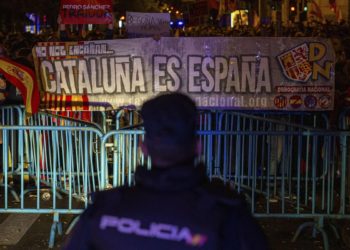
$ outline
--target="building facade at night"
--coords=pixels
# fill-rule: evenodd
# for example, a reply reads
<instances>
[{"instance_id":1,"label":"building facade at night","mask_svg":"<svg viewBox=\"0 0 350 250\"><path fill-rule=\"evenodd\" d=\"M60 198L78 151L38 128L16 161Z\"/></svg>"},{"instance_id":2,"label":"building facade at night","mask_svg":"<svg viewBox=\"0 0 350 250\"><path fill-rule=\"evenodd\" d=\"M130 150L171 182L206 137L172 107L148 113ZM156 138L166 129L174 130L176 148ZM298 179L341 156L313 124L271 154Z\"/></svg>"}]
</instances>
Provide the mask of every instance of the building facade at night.
<instances>
[{"instance_id":1,"label":"building facade at night","mask_svg":"<svg viewBox=\"0 0 350 250\"><path fill-rule=\"evenodd\" d=\"M282 25L287 25L293 22L313 21L323 22L327 21L339 22L342 20L349 22L349 13L350 5L348 0L191 0L193 1L183 0L183 9L187 16L189 25L194 25L205 24L212 19L219 18L224 14L229 14L237 10L246 11L250 17L250 24L254 24L254 17L258 16L262 23L268 23L280 21Z\"/></svg>"}]
</instances>

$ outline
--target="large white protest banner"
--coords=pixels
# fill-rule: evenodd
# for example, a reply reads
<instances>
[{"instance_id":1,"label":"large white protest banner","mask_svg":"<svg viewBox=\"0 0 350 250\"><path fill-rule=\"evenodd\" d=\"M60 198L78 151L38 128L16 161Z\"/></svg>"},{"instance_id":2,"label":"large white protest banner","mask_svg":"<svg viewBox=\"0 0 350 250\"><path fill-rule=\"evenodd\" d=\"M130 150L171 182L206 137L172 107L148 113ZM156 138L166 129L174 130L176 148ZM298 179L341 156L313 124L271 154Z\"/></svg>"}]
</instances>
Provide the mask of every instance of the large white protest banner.
<instances>
[{"instance_id":1,"label":"large white protest banner","mask_svg":"<svg viewBox=\"0 0 350 250\"><path fill-rule=\"evenodd\" d=\"M130 12L126 12L126 28L128 37L149 37L158 35L161 36L170 36L170 13L150 13Z\"/></svg>"},{"instance_id":2,"label":"large white protest banner","mask_svg":"<svg viewBox=\"0 0 350 250\"><path fill-rule=\"evenodd\" d=\"M326 39L314 38L254 38L209 37L205 38L163 38L156 40L150 38L58 43L40 43L35 48L35 55L37 59L37 70L40 74L42 96L50 96L50 105L57 105L68 98L83 96L81 100L87 106L110 105L115 108L128 105L140 106L144 101L158 93L181 91L191 96L200 107L209 108L236 109L283 110L301 111L306 110L332 110L334 101L334 53L330 42Z\"/></svg>"}]
</instances>

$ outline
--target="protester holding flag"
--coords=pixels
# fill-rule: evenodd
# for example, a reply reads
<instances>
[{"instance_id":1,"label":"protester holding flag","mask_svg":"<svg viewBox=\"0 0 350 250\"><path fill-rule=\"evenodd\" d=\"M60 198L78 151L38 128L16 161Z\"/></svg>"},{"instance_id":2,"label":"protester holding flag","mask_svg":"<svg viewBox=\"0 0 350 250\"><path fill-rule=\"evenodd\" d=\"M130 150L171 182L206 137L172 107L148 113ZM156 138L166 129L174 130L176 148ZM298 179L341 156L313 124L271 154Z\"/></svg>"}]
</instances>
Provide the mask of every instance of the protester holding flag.
<instances>
[{"instance_id":1,"label":"protester holding flag","mask_svg":"<svg viewBox=\"0 0 350 250\"><path fill-rule=\"evenodd\" d=\"M18 88L21 93L24 102L27 115L30 115L37 112L39 108L40 96L38 86L34 72L29 68L25 66L19 64L14 61L4 57L0 57L0 72L8 82L12 84Z\"/></svg>"}]
</instances>

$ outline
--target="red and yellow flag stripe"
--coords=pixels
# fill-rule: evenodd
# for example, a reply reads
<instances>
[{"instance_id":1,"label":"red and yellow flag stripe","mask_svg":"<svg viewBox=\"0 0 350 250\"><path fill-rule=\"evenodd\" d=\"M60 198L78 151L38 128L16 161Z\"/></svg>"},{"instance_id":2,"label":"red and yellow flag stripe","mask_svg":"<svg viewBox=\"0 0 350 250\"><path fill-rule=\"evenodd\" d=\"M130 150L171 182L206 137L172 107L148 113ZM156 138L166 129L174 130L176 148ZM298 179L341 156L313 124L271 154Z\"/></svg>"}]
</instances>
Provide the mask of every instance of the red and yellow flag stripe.
<instances>
[{"instance_id":1,"label":"red and yellow flag stripe","mask_svg":"<svg viewBox=\"0 0 350 250\"><path fill-rule=\"evenodd\" d=\"M17 87L21 93L25 105L26 113L30 115L37 112L39 108L40 100L40 95L38 86L34 72L29 68L19 64L9 59L0 56L0 71L9 82Z\"/></svg>"}]
</instances>

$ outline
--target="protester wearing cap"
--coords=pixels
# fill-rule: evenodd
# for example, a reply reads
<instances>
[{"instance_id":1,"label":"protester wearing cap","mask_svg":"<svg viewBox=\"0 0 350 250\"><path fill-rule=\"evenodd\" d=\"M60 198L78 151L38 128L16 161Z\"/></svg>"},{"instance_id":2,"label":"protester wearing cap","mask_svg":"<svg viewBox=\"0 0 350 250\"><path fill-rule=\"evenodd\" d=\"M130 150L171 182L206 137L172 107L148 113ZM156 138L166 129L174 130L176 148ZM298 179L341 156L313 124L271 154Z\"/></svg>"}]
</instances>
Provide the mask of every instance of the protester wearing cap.
<instances>
[{"instance_id":1,"label":"protester wearing cap","mask_svg":"<svg viewBox=\"0 0 350 250\"><path fill-rule=\"evenodd\" d=\"M198 153L195 133L196 129L197 110L193 101L183 94L176 93L161 95L148 101L143 106L141 112L143 118L145 131L145 139L142 148L144 153L152 158L152 166L151 170L141 166L137 168L135 175L136 186L130 187L123 187L97 193L94 203L87 208L81 217L64 249L76 249L169 250L205 249L216 250L226 249L263 250L268 248L265 237L260 228L246 208L244 201L221 183L217 181L210 183L206 177L205 168L201 165L194 165L194 159Z\"/></svg>"}]
</instances>

